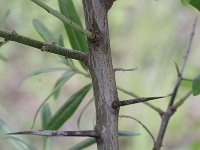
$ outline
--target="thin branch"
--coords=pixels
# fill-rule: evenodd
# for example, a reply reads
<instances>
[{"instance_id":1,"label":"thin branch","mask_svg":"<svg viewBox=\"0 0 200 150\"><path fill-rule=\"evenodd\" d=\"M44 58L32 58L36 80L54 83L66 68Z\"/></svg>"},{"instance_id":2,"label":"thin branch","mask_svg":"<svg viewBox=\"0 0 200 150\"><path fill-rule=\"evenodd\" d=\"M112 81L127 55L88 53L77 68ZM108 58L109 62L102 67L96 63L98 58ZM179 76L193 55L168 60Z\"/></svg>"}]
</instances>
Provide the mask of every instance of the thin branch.
<instances>
[{"instance_id":1,"label":"thin branch","mask_svg":"<svg viewBox=\"0 0 200 150\"><path fill-rule=\"evenodd\" d=\"M145 129L152 139L155 144L155 139L153 135L150 131L146 126L146 124L145 126L142 122L135 118L130 116L122 115L118 117L123 118L129 118L135 120L137 122Z\"/></svg>"},{"instance_id":2,"label":"thin branch","mask_svg":"<svg viewBox=\"0 0 200 150\"><path fill-rule=\"evenodd\" d=\"M11 133L6 134L9 135L31 135L46 136L74 136L89 137L95 137L95 138L99 137L99 133L97 131L93 130L77 131L67 131L51 130L39 130L35 131L23 131Z\"/></svg>"},{"instance_id":3,"label":"thin branch","mask_svg":"<svg viewBox=\"0 0 200 150\"><path fill-rule=\"evenodd\" d=\"M124 71L122 72L129 71L134 71L138 69L136 68L131 68L127 69L123 68L114 68L114 72L119 71Z\"/></svg>"},{"instance_id":4,"label":"thin branch","mask_svg":"<svg viewBox=\"0 0 200 150\"><path fill-rule=\"evenodd\" d=\"M143 102L143 104L144 104L151 108L157 112L158 112L161 117L164 112L163 110L158 107L154 106L154 105L147 102ZM138 98L139 98L139 96L132 92L130 92L120 87L116 87L119 88L117 89L124 93L133 97Z\"/></svg>"},{"instance_id":5,"label":"thin branch","mask_svg":"<svg viewBox=\"0 0 200 150\"><path fill-rule=\"evenodd\" d=\"M140 103L152 100L160 99L166 97L164 96L160 97L148 97L138 98L126 100L120 101L114 101L112 105L114 107L112 108L117 108L123 106L129 105L133 104Z\"/></svg>"},{"instance_id":6,"label":"thin branch","mask_svg":"<svg viewBox=\"0 0 200 150\"><path fill-rule=\"evenodd\" d=\"M70 58L82 61L86 63L87 54L86 54L82 52L65 48L57 45L53 43L47 43L35 40L18 34L14 31L13 32L9 32L1 30L0 31L0 37L1 37L5 39L5 41L10 40L8 41L13 41L26 45L36 48L41 49L41 51L44 51L60 55Z\"/></svg>"},{"instance_id":7,"label":"thin branch","mask_svg":"<svg viewBox=\"0 0 200 150\"><path fill-rule=\"evenodd\" d=\"M76 30L80 32L84 35L91 39L94 39L95 37L95 35L89 31L80 26L74 22L67 18L62 14L58 12L59 11L53 9L45 4L39 0L30 0L35 3L44 9L49 13L61 20L62 22L67 24L74 28Z\"/></svg>"},{"instance_id":8,"label":"thin branch","mask_svg":"<svg viewBox=\"0 0 200 150\"><path fill-rule=\"evenodd\" d=\"M180 86L180 84L182 80L183 73L185 69L186 64L190 53L193 40L195 34L196 24L197 26L198 17L196 17L193 24L192 31L190 35L188 46L184 55L183 59L183 63L182 63L180 71L179 69L178 69L178 73L179 75L177 79L175 87L172 93L172 96L169 103L168 107L171 107L174 103L174 101L176 97L178 90ZM177 69L178 67L177 65L176 67Z\"/></svg>"},{"instance_id":9,"label":"thin branch","mask_svg":"<svg viewBox=\"0 0 200 150\"><path fill-rule=\"evenodd\" d=\"M191 52L191 47L193 40L197 23L198 17L196 17L194 21L192 29L189 40L189 43L184 56L183 58L183 62L181 66L181 70L177 69L178 71L178 77L170 99L167 109L164 113L162 117L162 119L159 131L157 137L156 142L154 146L153 150L160 150L162 146L163 141L169 121L171 117L175 112L178 107L181 106L190 94L190 92L187 93L186 96L177 103L176 102L174 109L173 106L174 102L176 98L178 90L180 86L182 80L183 80L182 76L185 69L186 64L189 56L190 50ZM175 67L178 68L178 66Z\"/></svg>"},{"instance_id":10,"label":"thin branch","mask_svg":"<svg viewBox=\"0 0 200 150\"><path fill-rule=\"evenodd\" d=\"M191 89L190 91L185 94L178 102L173 105L173 109L176 110L181 106L192 93Z\"/></svg>"}]
</instances>

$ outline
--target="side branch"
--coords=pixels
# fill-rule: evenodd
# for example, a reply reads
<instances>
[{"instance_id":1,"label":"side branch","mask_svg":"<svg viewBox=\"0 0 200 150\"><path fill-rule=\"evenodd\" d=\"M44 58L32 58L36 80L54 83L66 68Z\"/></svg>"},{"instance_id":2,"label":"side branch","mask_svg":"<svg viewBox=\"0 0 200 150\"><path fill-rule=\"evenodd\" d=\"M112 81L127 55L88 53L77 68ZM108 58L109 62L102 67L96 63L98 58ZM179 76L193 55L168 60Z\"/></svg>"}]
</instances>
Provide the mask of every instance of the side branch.
<instances>
[{"instance_id":1,"label":"side branch","mask_svg":"<svg viewBox=\"0 0 200 150\"><path fill-rule=\"evenodd\" d=\"M15 31L11 32L7 32L7 31L0 30L0 37L1 37L5 39L5 41L10 40L8 41L13 41L26 45L36 48L41 49L41 51L44 51L60 55L70 58L82 61L85 63L86 63L87 59L87 54L86 54L82 52L65 48L57 45L53 43L47 43L35 40L24 36L18 35Z\"/></svg>"},{"instance_id":2,"label":"side branch","mask_svg":"<svg viewBox=\"0 0 200 150\"><path fill-rule=\"evenodd\" d=\"M97 138L99 137L99 133L97 131L93 130L77 131L64 131L54 130L56 131L52 130L39 130L35 131L24 131L12 133L8 133L7 135L31 135L46 136L73 136L88 137L93 137Z\"/></svg>"},{"instance_id":3,"label":"side branch","mask_svg":"<svg viewBox=\"0 0 200 150\"><path fill-rule=\"evenodd\" d=\"M95 35L89 31L83 28L74 22L67 18L63 15L57 11L48 6L39 0L30 0L35 3L44 9L49 13L51 14L62 21L64 23L69 25L76 30L80 32L84 35L91 39L94 39L95 37Z\"/></svg>"},{"instance_id":4,"label":"side branch","mask_svg":"<svg viewBox=\"0 0 200 150\"><path fill-rule=\"evenodd\" d=\"M161 97L148 97L144 98L146 97L142 98L138 98L126 100L120 101L114 101L112 105L114 109L115 107L115 109L122 106L134 104L148 101L153 100L154 100L166 97L167 96L163 96Z\"/></svg>"}]
</instances>

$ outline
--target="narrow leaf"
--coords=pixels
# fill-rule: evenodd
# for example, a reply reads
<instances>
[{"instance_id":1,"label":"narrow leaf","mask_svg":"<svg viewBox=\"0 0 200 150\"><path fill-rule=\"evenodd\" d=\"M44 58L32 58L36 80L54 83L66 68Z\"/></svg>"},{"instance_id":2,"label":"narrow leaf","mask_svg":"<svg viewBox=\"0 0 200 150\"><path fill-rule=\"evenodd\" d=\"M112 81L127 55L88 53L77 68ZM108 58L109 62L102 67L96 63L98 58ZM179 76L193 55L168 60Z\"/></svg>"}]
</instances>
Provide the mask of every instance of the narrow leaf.
<instances>
[{"instance_id":1,"label":"narrow leaf","mask_svg":"<svg viewBox=\"0 0 200 150\"><path fill-rule=\"evenodd\" d=\"M90 89L91 88L91 84L85 86L84 87L71 96L67 102L59 109L49 122L48 125L48 129L51 130L56 130L62 126L73 114L76 110L87 93Z\"/></svg>"},{"instance_id":2,"label":"narrow leaf","mask_svg":"<svg viewBox=\"0 0 200 150\"><path fill-rule=\"evenodd\" d=\"M37 19L33 19L33 21L32 21L35 28L37 32L45 42L56 42L56 41L53 35L50 31L41 21Z\"/></svg>"},{"instance_id":3,"label":"narrow leaf","mask_svg":"<svg viewBox=\"0 0 200 150\"><path fill-rule=\"evenodd\" d=\"M31 77L41 74L45 73L49 73L59 71L66 71L69 69L65 68L43 68L39 69L30 73L23 78L23 80L24 80Z\"/></svg>"},{"instance_id":4,"label":"narrow leaf","mask_svg":"<svg viewBox=\"0 0 200 150\"><path fill-rule=\"evenodd\" d=\"M56 82L54 86L53 91L55 90L56 91L53 93L54 99L57 99L58 95L59 97L61 87L75 74L72 72L65 72ZM54 89L58 89L56 90Z\"/></svg>"},{"instance_id":5,"label":"narrow leaf","mask_svg":"<svg viewBox=\"0 0 200 150\"><path fill-rule=\"evenodd\" d=\"M33 129L36 119L36 118L40 110L43 106L50 98L53 94L54 96L54 93L64 85L64 83L70 78L66 78L68 79L61 81L63 82L59 82L61 83L57 85L53 90L45 99L39 107L36 112L34 118L32 126ZM75 72L67 71L64 73L66 76L72 76L74 73Z\"/></svg>"},{"instance_id":6,"label":"narrow leaf","mask_svg":"<svg viewBox=\"0 0 200 150\"><path fill-rule=\"evenodd\" d=\"M94 101L94 96L93 99L92 97L84 107L80 113L78 118L77 121L77 125L80 129L80 121L82 116L84 112L90 104Z\"/></svg>"},{"instance_id":7,"label":"narrow leaf","mask_svg":"<svg viewBox=\"0 0 200 150\"><path fill-rule=\"evenodd\" d=\"M65 23L65 28L69 38L69 40L73 49L80 50L84 52L87 52L88 50L87 42L85 37L79 32L75 31L73 28L66 24ZM61 13L68 18L79 25L82 26L80 19L77 12L75 8L72 0L58 0Z\"/></svg>"},{"instance_id":8,"label":"narrow leaf","mask_svg":"<svg viewBox=\"0 0 200 150\"><path fill-rule=\"evenodd\" d=\"M194 79L192 83L192 92L194 96L196 96L200 94L200 74L195 78Z\"/></svg>"},{"instance_id":9,"label":"narrow leaf","mask_svg":"<svg viewBox=\"0 0 200 150\"><path fill-rule=\"evenodd\" d=\"M118 131L118 135L121 136L138 136L140 134L135 132L129 131Z\"/></svg>"},{"instance_id":10,"label":"narrow leaf","mask_svg":"<svg viewBox=\"0 0 200 150\"><path fill-rule=\"evenodd\" d=\"M71 150L80 150L90 146L95 143L96 143L96 139L94 138L89 138L81 142L70 148L68 149Z\"/></svg>"},{"instance_id":11,"label":"narrow leaf","mask_svg":"<svg viewBox=\"0 0 200 150\"><path fill-rule=\"evenodd\" d=\"M189 3L194 7L200 11L200 0L190 0L190 2Z\"/></svg>"},{"instance_id":12,"label":"narrow leaf","mask_svg":"<svg viewBox=\"0 0 200 150\"><path fill-rule=\"evenodd\" d=\"M42 129L45 130L47 125L47 124L51 118L51 111L48 104L45 104L42 109L41 112L41 117L42 125Z\"/></svg>"},{"instance_id":13,"label":"narrow leaf","mask_svg":"<svg viewBox=\"0 0 200 150\"><path fill-rule=\"evenodd\" d=\"M65 28L66 31L72 48L76 50L78 50L84 52L88 52L88 48L87 41L84 35L77 31L73 29L73 28L66 24L64 24ZM75 8L72 0L58 0L61 13L68 18L82 27L82 24L77 12ZM80 62L81 65L86 71L87 69L84 64Z\"/></svg>"}]
</instances>

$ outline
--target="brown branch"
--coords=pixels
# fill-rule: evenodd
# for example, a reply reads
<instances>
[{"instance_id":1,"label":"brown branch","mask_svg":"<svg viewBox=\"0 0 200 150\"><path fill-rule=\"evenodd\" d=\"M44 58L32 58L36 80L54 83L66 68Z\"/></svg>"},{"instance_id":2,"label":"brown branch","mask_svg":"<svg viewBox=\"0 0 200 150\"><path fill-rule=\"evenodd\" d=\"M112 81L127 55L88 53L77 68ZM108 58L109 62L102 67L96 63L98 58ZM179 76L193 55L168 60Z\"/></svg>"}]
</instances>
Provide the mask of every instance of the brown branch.
<instances>
[{"instance_id":1,"label":"brown branch","mask_svg":"<svg viewBox=\"0 0 200 150\"><path fill-rule=\"evenodd\" d=\"M31 135L46 136L73 136L88 137L93 137L97 138L99 137L99 133L97 131L93 130L77 131L67 131L51 130L39 130L35 131L23 131L11 133L6 134L9 135Z\"/></svg>"},{"instance_id":2,"label":"brown branch","mask_svg":"<svg viewBox=\"0 0 200 150\"><path fill-rule=\"evenodd\" d=\"M130 116L122 115L118 117L123 118L129 118L135 120L137 122L145 129L152 139L155 144L155 139L153 135L150 131L146 126L146 124L145 126L142 122L135 118Z\"/></svg>"},{"instance_id":3,"label":"brown branch","mask_svg":"<svg viewBox=\"0 0 200 150\"><path fill-rule=\"evenodd\" d=\"M4 38L6 42L7 40L12 41L13 41L26 45L36 48L41 49L41 51L44 51L60 55L70 58L82 61L85 63L86 63L87 59L87 54L86 54L82 52L65 48L57 45L53 43L47 43L35 40L18 34L14 31L13 32L9 32L1 30L0 31L0 37Z\"/></svg>"},{"instance_id":4,"label":"brown branch","mask_svg":"<svg viewBox=\"0 0 200 150\"><path fill-rule=\"evenodd\" d=\"M165 97L167 96L164 96L160 97L148 97L138 98L126 100L120 101L114 101L112 105L114 107L112 108L116 108L115 109L119 107L133 104L140 103L152 100L160 99Z\"/></svg>"},{"instance_id":5,"label":"brown branch","mask_svg":"<svg viewBox=\"0 0 200 150\"><path fill-rule=\"evenodd\" d=\"M177 94L178 91L182 80L184 79L182 78L189 55L190 51L191 51L191 47L193 40L197 23L198 18L196 17L193 24L192 31L190 35L188 46L185 53L183 58L183 62L181 66L181 67L180 71L178 67L176 64L176 69L178 73L178 77L176 81L176 83L171 96L167 109L162 116L162 119L159 131L157 137L156 142L154 146L153 150L160 150L162 146L163 141L169 121L171 117L175 112L176 109L172 107L176 98ZM189 94L188 94L184 100L182 100L176 104L175 105L177 108L185 101Z\"/></svg>"}]
</instances>

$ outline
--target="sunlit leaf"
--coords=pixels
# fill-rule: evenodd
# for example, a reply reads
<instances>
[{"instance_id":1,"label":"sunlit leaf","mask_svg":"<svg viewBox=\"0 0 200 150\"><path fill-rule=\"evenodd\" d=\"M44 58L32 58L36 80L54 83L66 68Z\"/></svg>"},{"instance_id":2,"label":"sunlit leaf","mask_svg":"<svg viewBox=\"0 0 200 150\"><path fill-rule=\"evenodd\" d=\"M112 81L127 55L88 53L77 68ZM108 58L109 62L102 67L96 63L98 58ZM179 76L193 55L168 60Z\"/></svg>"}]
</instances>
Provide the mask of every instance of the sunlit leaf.
<instances>
[{"instance_id":1,"label":"sunlit leaf","mask_svg":"<svg viewBox=\"0 0 200 150\"><path fill-rule=\"evenodd\" d=\"M96 139L94 138L89 138L81 142L70 148L68 149L71 150L80 150L84 148L88 147L94 144L95 142L96 144Z\"/></svg>"},{"instance_id":2,"label":"sunlit leaf","mask_svg":"<svg viewBox=\"0 0 200 150\"><path fill-rule=\"evenodd\" d=\"M33 21L32 21L35 28L37 32L45 42L57 42L54 37L53 35L50 31L41 21L37 19L33 19Z\"/></svg>"},{"instance_id":3,"label":"sunlit leaf","mask_svg":"<svg viewBox=\"0 0 200 150\"><path fill-rule=\"evenodd\" d=\"M64 68L43 68L39 69L28 74L23 78L26 79L40 74L47 73L55 72L60 71L66 71L70 69Z\"/></svg>"},{"instance_id":4,"label":"sunlit leaf","mask_svg":"<svg viewBox=\"0 0 200 150\"><path fill-rule=\"evenodd\" d=\"M55 94L56 91L57 93L57 90L61 88L66 82L69 78L68 76L72 77L71 76L75 73L71 71L67 71L63 74L66 76L66 80L61 80L63 81L58 84L56 85L58 86L54 87L54 89L52 91L45 99L42 103L37 110L37 112L35 113L33 122L32 127L33 129L36 119L36 118L40 110L47 101L49 100L51 96Z\"/></svg>"},{"instance_id":5,"label":"sunlit leaf","mask_svg":"<svg viewBox=\"0 0 200 150\"><path fill-rule=\"evenodd\" d=\"M42 128L44 131L46 128L47 124L51 118L51 111L48 104L46 104L42 107L41 114Z\"/></svg>"},{"instance_id":6,"label":"sunlit leaf","mask_svg":"<svg viewBox=\"0 0 200 150\"><path fill-rule=\"evenodd\" d=\"M66 102L56 113L49 122L48 125L48 129L53 130L55 130L59 128L71 117L78 107L83 99L90 89L91 88L91 84L85 86L84 87L71 96Z\"/></svg>"},{"instance_id":7,"label":"sunlit leaf","mask_svg":"<svg viewBox=\"0 0 200 150\"><path fill-rule=\"evenodd\" d=\"M55 100L56 98L57 100L58 95L59 97L61 87L75 74L72 72L65 72L56 82L53 89L53 92L55 88L56 89L57 89L54 93L53 95Z\"/></svg>"},{"instance_id":8,"label":"sunlit leaf","mask_svg":"<svg viewBox=\"0 0 200 150\"><path fill-rule=\"evenodd\" d=\"M199 95L200 93L200 74L193 80L192 85L192 91L194 96Z\"/></svg>"},{"instance_id":9,"label":"sunlit leaf","mask_svg":"<svg viewBox=\"0 0 200 150\"><path fill-rule=\"evenodd\" d=\"M87 104L83 107L82 111L81 111L77 120L77 125L80 129L80 121L82 116L84 112L87 108L94 100L94 98L93 98L89 100Z\"/></svg>"}]
</instances>

